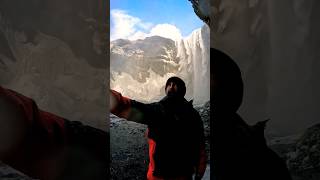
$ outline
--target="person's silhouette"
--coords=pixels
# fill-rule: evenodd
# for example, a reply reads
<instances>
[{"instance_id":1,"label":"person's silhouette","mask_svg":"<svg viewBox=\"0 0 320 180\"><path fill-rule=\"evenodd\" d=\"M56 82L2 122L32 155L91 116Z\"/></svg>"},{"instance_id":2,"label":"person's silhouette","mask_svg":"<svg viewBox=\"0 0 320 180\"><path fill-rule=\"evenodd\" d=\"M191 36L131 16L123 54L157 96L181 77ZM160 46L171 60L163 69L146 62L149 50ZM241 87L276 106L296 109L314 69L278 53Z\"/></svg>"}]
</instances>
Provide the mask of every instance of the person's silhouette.
<instances>
[{"instance_id":1,"label":"person's silhouette","mask_svg":"<svg viewBox=\"0 0 320 180\"><path fill-rule=\"evenodd\" d=\"M211 134L213 139L212 143L214 179L221 180L237 179L256 180L271 180L275 179L290 180L291 178L286 165L279 156L267 147L263 133L266 121L258 123L254 126L250 126L236 113L242 102L243 96L243 83L240 70L237 64L228 56L219 50L210 49L211 65L211 81L212 113L211 115L212 119Z\"/></svg>"}]
</instances>

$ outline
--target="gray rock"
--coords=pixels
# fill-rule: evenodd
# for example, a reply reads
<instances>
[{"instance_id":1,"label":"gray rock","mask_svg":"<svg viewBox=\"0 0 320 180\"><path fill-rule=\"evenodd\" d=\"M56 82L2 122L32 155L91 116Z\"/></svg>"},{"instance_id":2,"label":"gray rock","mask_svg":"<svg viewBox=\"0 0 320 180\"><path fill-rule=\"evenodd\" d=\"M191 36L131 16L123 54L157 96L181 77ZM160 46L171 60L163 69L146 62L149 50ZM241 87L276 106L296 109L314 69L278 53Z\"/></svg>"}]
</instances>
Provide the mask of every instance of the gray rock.
<instances>
[{"instance_id":1,"label":"gray rock","mask_svg":"<svg viewBox=\"0 0 320 180\"><path fill-rule=\"evenodd\" d=\"M20 172L9 166L5 164L0 161L0 179L3 180L36 180L34 179L30 177L29 177L21 172Z\"/></svg>"}]
</instances>

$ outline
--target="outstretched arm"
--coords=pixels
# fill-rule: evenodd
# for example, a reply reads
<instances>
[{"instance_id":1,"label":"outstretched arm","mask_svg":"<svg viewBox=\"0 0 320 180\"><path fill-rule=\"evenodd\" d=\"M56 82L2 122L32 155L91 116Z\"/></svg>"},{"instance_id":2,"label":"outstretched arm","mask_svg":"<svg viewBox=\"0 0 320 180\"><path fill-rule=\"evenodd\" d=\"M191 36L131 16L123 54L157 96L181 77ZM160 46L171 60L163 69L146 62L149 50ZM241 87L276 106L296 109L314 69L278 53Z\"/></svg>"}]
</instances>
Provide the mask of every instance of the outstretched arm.
<instances>
[{"instance_id":1,"label":"outstretched arm","mask_svg":"<svg viewBox=\"0 0 320 180\"><path fill-rule=\"evenodd\" d=\"M127 119L129 118L129 116L131 109L131 102L132 100L128 98L121 95L122 94L114 90L110 90L110 109L111 113L115 114L116 115L119 117Z\"/></svg>"},{"instance_id":2,"label":"outstretched arm","mask_svg":"<svg viewBox=\"0 0 320 180\"><path fill-rule=\"evenodd\" d=\"M127 119L127 120L149 125L150 123L155 122L155 116L156 118L159 113L159 109L155 103L147 104L136 101L123 96L119 92L112 90L110 90L110 104L111 112L119 117Z\"/></svg>"},{"instance_id":3,"label":"outstretched arm","mask_svg":"<svg viewBox=\"0 0 320 180\"><path fill-rule=\"evenodd\" d=\"M59 137L65 137L64 119L45 111L40 110L35 102L30 98L16 92L12 90L4 88L0 86L0 131L5 134L0 139L5 138L9 138L11 143L12 140L20 140L24 139L28 137L26 133L32 134L41 133L42 138L46 138L46 142L54 142ZM2 146L4 142L10 142L3 140L0 146ZM35 137L39 137L36 134Z\"/></svg>"}]
</instances>

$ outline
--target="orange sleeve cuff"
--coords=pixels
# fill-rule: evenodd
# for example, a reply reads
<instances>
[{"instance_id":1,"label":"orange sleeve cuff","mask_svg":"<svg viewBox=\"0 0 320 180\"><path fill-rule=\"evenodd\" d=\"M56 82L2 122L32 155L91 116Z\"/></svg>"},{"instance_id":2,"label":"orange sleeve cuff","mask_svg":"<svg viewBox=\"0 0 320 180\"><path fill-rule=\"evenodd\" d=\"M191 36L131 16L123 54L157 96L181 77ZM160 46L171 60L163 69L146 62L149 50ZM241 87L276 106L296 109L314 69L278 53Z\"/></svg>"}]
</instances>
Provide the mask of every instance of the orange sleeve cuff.
<instances>
[{"instance_id":1,"label":"orange sleeve cuff","mask_svg":"<svg viewBox=\"0 0 320 180\"><path fill-rule=\"evenodd\" d=\"M203 146L202 145L199 153L200 153L199 163L196 170L196 174L200 176L201 178L204 174L206 169L206 162L207 158L205 150L205 147Z\"/></svg>"},{"instance_id":2,"label":"orange sleeve cuff","mask_svg":"<svg viewBox=\"0 0 320 180\"><path fill-rule=\"evenodd\" d=\"M119 117L124 118L128 118L130 113L131 105L131 99L128 98L121 95L122 94L114 90L110 90L110 108L110 112L118 116Z\"/></svg>"}]
</instances>

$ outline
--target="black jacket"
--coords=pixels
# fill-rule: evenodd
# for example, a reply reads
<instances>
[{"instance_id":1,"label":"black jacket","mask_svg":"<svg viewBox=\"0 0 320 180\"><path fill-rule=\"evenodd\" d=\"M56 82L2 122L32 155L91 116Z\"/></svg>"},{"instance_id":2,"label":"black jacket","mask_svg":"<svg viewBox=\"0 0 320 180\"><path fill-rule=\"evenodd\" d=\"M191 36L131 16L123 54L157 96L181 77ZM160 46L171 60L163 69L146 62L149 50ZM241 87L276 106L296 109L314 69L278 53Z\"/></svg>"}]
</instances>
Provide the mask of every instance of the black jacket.
<instances>
[{"instance_id":1,"label":"black jacket","mask_svg":"<svg viewBox=\"0 0 320 180\"><path fill-rule=\"evenodd\" d=\"M131 111L129 119L130 120L148 125L148 138L152 139L156 144L154 154L149 158L154 160L155 164L155 167L153 171L153 175L163 177L171 177L183 175L190 175L194 172L194 168L199 165L200 153L202 147L204 150L204 137L203 124L199 113L193 108L192 103L187 101L183 98L176 98L167 96L160 101L155 103L147 104L131 100Z\"/></svg>"},{"instance_id":2,"label":"black jacket","mask_svg":"<svg viewBox=\"0 0 320 180\"><path fill-rule=\"evenodd\" d=\"M279 156L270 149L267 146L264 138L263 129L258 129L249 125L236 113L242 102L243 94L243 84L240 70L236 63L229 57L223 53L215 49L211 49L212 65L211 71L212 87L211 93L212 101L212 124L211 128L213 160L213 175L216 180L230 180L235 179L258 180L290 180L291 178L285 163Z\"/></svg>"}]
</instances>

